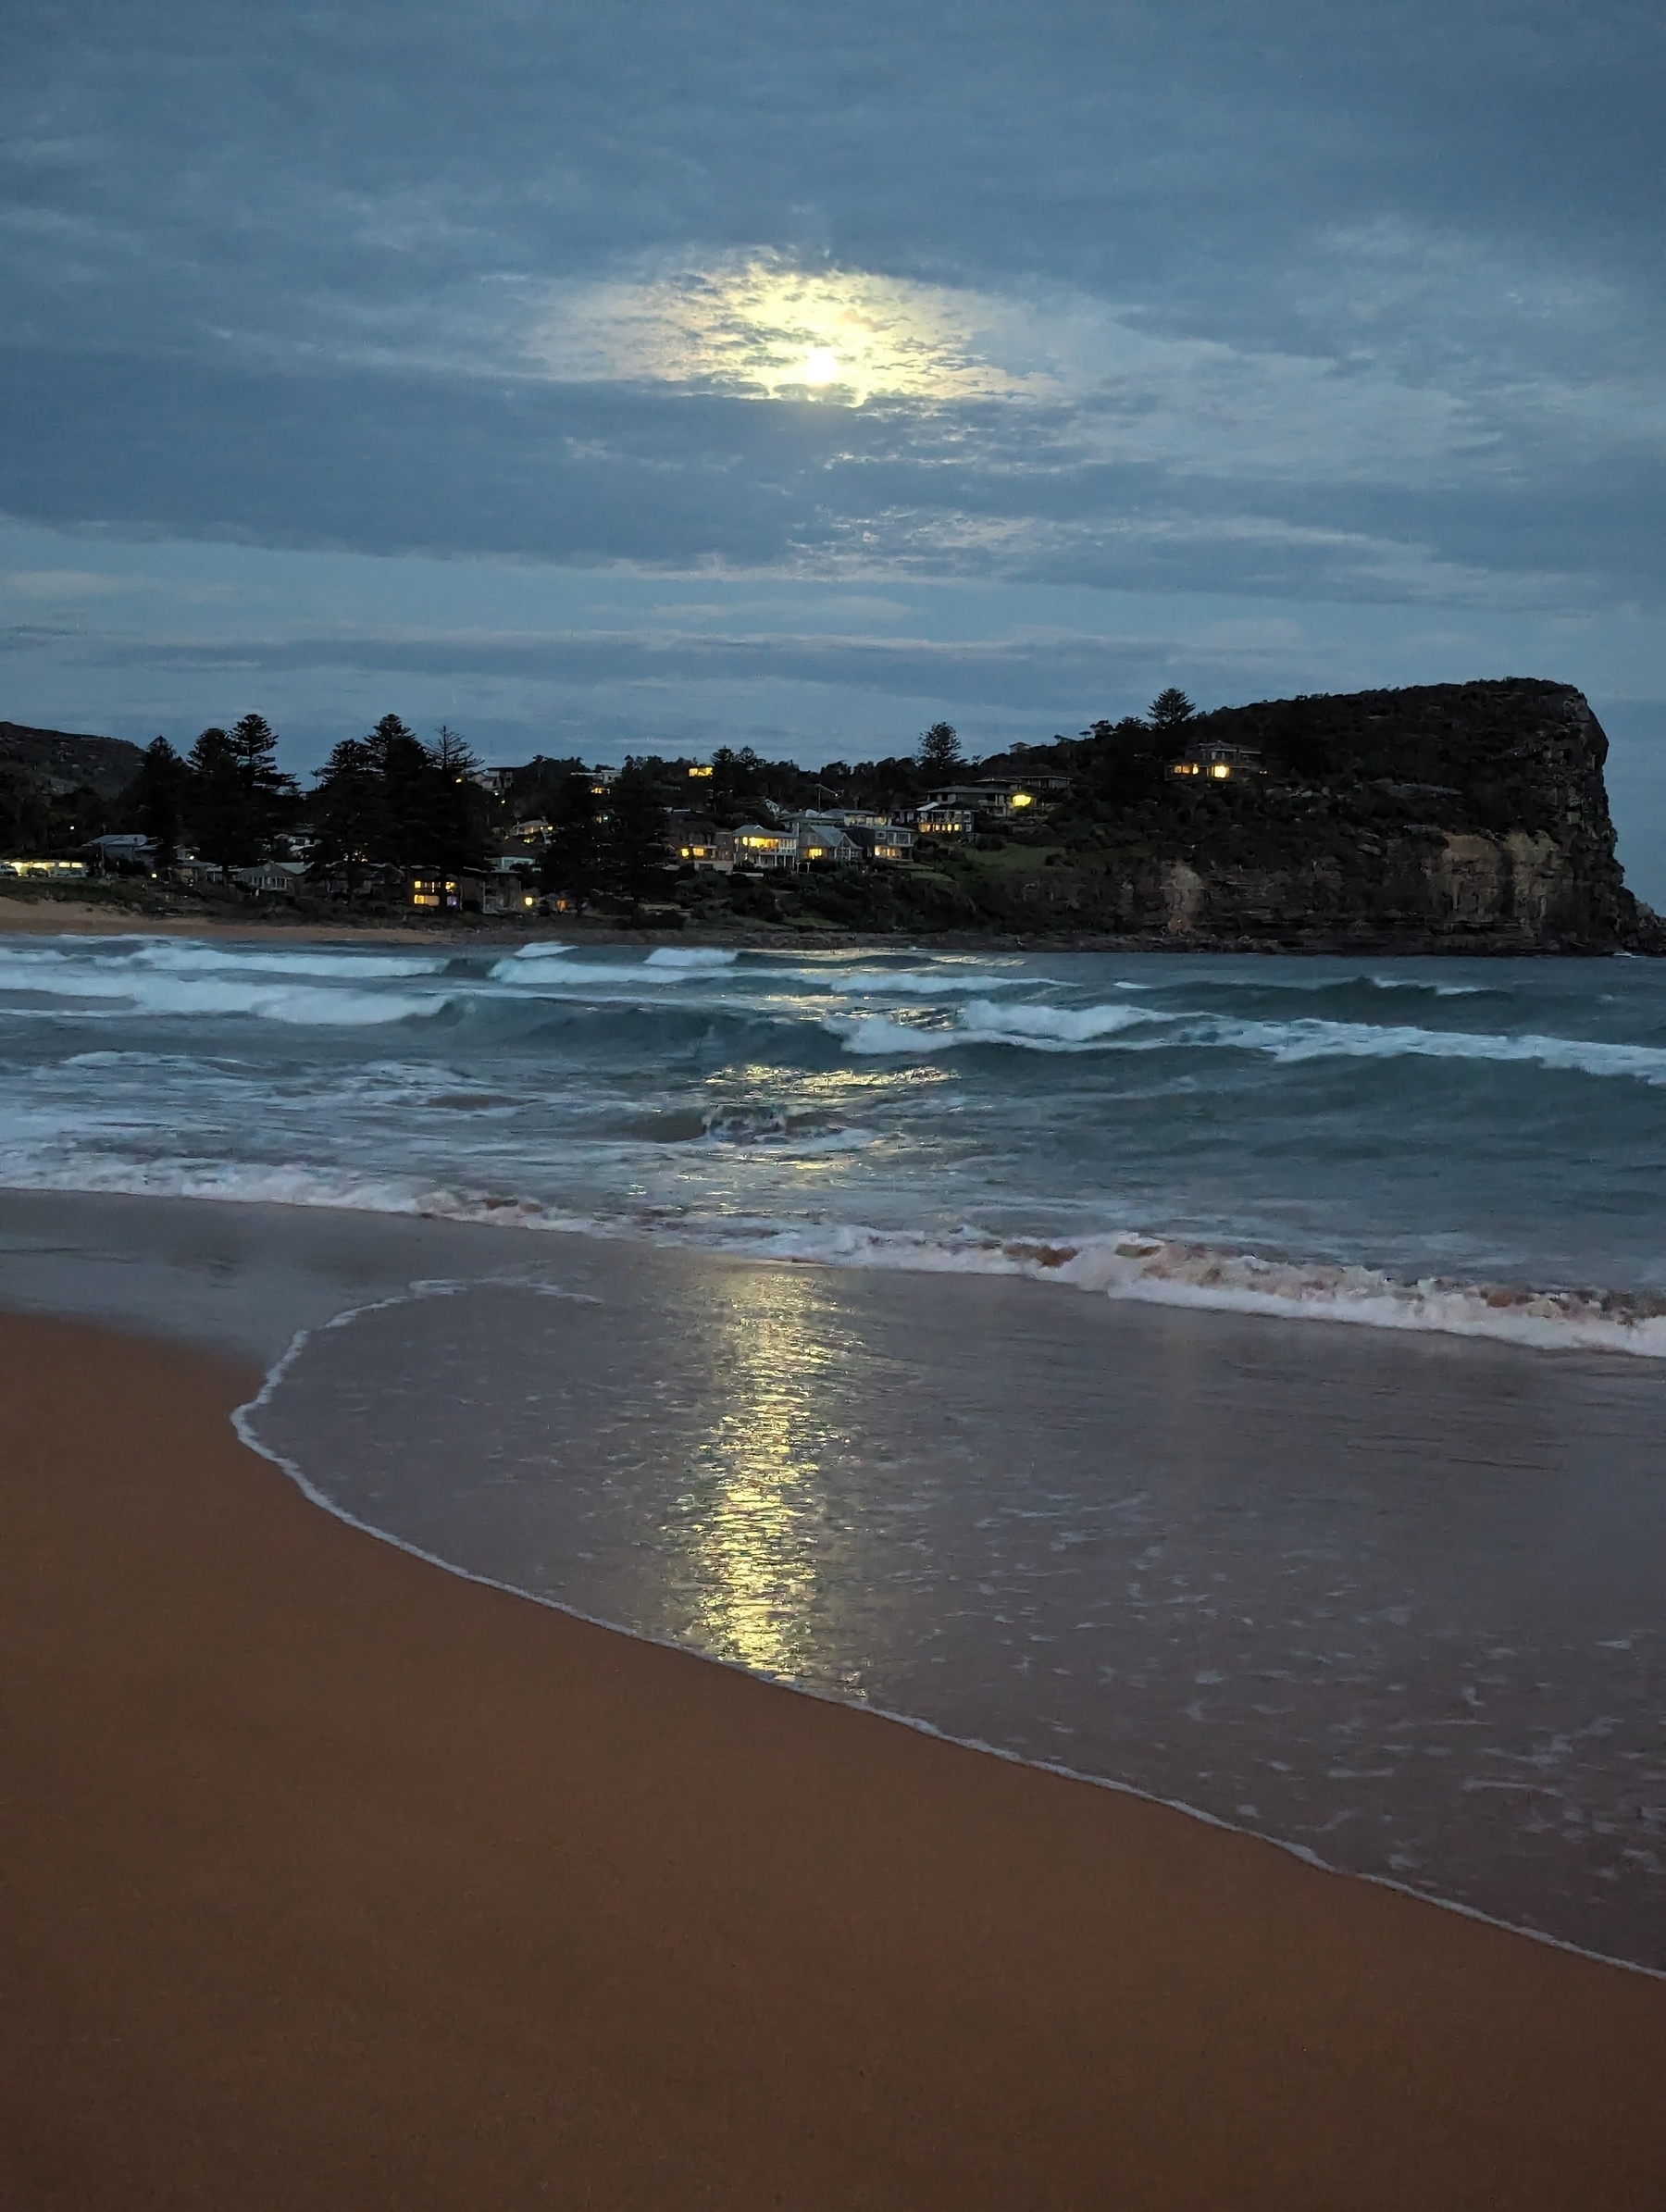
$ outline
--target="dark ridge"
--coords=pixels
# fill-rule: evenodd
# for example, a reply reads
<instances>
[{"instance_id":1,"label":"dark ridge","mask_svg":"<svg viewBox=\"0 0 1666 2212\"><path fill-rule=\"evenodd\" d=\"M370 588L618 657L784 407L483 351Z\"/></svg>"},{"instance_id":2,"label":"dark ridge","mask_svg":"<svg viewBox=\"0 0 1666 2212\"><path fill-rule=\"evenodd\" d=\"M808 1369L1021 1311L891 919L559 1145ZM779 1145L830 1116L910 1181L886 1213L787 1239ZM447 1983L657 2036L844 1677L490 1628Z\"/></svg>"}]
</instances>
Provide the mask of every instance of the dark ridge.
<instances>
[{"instance_id":1,"label":"dark ridge","mask_svg":"<svg viewBox=\"0 0 1666 2212\"><path fill-rule=\"evenodd\" d=\"M89 788L106 799L118 798L131 781L143 758L143 750L134 743L101 735L72 733L0 721L0 765L30 771L63 789Z\"/></svg>"}]
</instances>

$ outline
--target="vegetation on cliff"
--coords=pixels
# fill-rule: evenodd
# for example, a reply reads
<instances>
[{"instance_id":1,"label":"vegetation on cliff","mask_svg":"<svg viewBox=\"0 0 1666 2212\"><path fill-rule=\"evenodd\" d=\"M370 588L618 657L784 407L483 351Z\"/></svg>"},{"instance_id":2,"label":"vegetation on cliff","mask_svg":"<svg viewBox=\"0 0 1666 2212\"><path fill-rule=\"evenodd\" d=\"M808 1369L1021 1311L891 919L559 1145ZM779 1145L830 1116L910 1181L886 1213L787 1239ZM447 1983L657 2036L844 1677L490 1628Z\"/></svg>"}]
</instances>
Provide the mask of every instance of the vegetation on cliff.
<instances>
[{"instance_id":1,"label":"vegetation on cliff","mask_svg":"<svg viewBox=\"0 0 1666 2212\"><path fill-rule=\"evenodd\" d=\"M360 904L398 897L392 881L403 868L485 869L498 851L536 870L541 890L591 917L828 930L1091 935L1179 946L1598 951L1666 950L1661 924L1623 888L1602 775L1608 742L1585 700L1572 687L1530 678L1267 701L1198 715L1177 689L1162 692L1147 714L967 764L951 727L935 724L914 752L811 768L721 747L706 761L640 755L616 773L544 756L480 782L468 749L448 730L427 745L395 716L337 746L307 793L275 767L276 736L258 715L201 735L188 752L30 730L0 787L0 839L23 851L68 851L109 827L143 831L165 860L178 846L231 868L280 851L305 853L314 888L344 889ZM954 833L919 836L905 863L759 869L678 864L680 846L810 816L919 822L934 794L958 801Z\"/></svg>"}]
</instances>

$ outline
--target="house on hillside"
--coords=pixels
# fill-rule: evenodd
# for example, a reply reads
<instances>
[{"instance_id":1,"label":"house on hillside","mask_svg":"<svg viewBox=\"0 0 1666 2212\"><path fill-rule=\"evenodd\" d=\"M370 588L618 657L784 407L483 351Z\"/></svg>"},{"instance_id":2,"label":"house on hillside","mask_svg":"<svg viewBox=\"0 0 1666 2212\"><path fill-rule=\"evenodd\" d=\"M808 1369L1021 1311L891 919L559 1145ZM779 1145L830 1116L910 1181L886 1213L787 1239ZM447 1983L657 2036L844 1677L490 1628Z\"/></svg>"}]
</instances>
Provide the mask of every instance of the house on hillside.
<instances>
[{"instance_id":1,"label":"house on hillside","mask_svg":"<svg viewBox=\"0 0 1666 2212\"><path fill-rule=\"evenodd\" d=\"M798 832L789 826L746 824L733 832L734 866L768 870L790 870L798 867Z\"/></svg>"},{"instance_id":2,"label":"house on hillside","mask_svg":"<svg viewBox=\"0 0 1666 2212\"><path fill-rule=\"evenodd\" d=\"M1171 777L1225 781L1264 775L1266 771L1260 752L1255 749L1217 742L1208 742L1195 746L1170 765Z\"/></svg>"},{"instance_id":3,"label":"house on hillside","mask_svg":"<svg viewBox=\"0 0 1666 2212\"><path fill-rule=\"evenodd\" d=\"M864 857L862 848L840 823L827 815L807 814L797 817L797 859L801 866L847 866L860 864Z\"/></svg>"},{"instance_id":4,"label":"house on hillside","mask_svg":"<svg viewBox=\"0 0 1666 2212\"><path fill-rule=\"evenodd\" d=\"M976 826L976 817L972 807L931 801L914 811L913 826L922 838L958 837L971 839Z\"/></svg>"},{"instance_id":5,"label":"house on hillside","mask_svg":"<svg viewBox=\"0 0 1666 2212\"><path fill-rule=\"evenodd\" d=\"M674 861L702 872L730 872L735 864L734 834L718 828L711 820L695 814L673 813L668 819L665 839L667 851Z\"/></svg>"}]
</instances>

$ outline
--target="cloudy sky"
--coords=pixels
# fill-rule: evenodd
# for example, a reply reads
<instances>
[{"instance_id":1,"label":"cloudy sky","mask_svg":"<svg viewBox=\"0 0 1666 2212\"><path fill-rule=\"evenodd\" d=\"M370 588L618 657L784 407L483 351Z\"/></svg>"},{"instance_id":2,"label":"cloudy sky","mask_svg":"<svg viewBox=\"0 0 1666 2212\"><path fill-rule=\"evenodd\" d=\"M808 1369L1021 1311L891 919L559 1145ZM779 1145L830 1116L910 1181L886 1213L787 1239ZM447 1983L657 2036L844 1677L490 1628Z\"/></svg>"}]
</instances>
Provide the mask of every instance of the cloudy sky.
<instances>
[{"instance_id":1,"label":"cloudy sky","mask_svg":"<svg viewBox=\"0 0 1666 2212\"><path fill-rule=\"evenodd\" d=\"M1661 156L1666 18L1655 0L354 0L354 6L13 0L1 29L0 715L145 739L264 710L299 768L382 711L461 727L488 759L746 743L810 759L903 749L941 715L978 751L1131 710L1175 680L1200 702L1522 672L1581 684L1617 740L1613 784L1635 880L1666 895L1666 694Z\"/></svg>"}]
</instances>

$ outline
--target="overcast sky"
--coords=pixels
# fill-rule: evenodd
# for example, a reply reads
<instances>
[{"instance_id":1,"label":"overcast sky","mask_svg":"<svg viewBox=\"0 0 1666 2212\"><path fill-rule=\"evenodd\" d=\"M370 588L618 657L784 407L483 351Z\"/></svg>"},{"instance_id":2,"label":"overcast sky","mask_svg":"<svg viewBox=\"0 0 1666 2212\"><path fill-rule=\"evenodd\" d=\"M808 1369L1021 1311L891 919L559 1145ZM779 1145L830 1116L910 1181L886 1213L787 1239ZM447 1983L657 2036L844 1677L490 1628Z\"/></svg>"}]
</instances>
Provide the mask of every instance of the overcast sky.
<instances>
[{"instance_id":1,"label":"overcast sky","mask_svg":"<svg viewBox=\"0 0 1666 2212\"><path fill-rule=\"evenodd\" d=\"M487 759L744 743L810 759L901 750L945 715L976 752L1135 709L1173 680L1203 703L1372 684L1535 673L1586 689L1617 742L1612 779L1635 881L1666 895L1666 646L1662 646L1666 16L1656 0L1390 0L1384 6L747 0L355 0L353 7L10 1L0 31L5 203L0 214L0 715L147 739L261 709L299 768L384 711L462 728Z\"/></svg>"}]
</instances>

